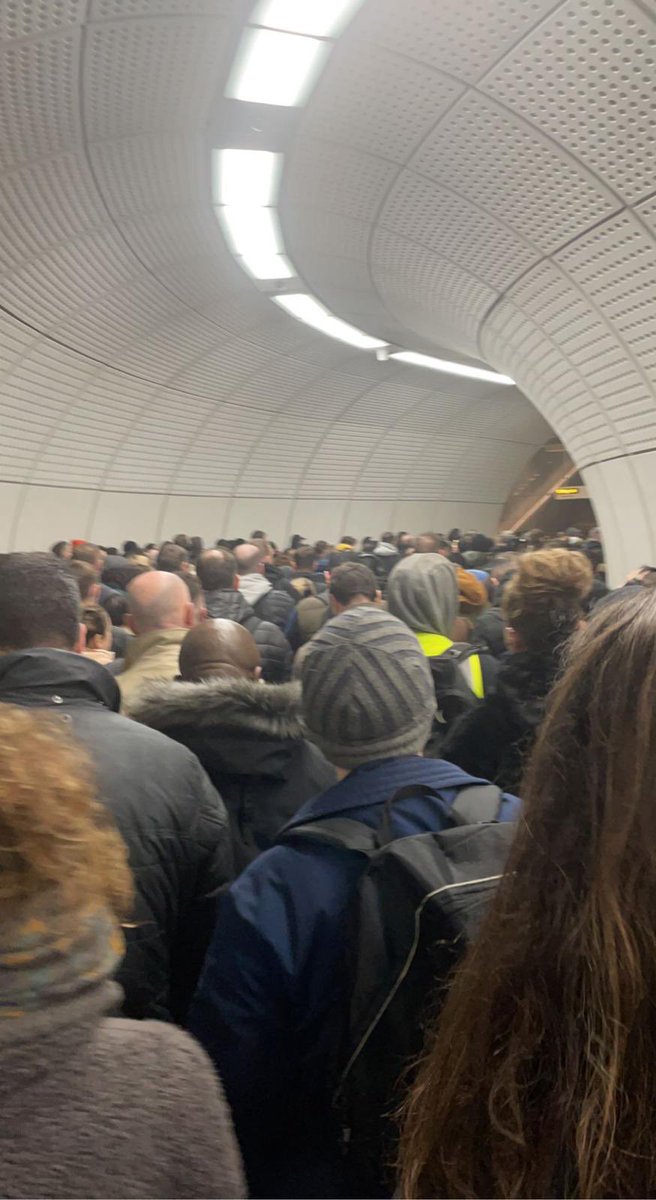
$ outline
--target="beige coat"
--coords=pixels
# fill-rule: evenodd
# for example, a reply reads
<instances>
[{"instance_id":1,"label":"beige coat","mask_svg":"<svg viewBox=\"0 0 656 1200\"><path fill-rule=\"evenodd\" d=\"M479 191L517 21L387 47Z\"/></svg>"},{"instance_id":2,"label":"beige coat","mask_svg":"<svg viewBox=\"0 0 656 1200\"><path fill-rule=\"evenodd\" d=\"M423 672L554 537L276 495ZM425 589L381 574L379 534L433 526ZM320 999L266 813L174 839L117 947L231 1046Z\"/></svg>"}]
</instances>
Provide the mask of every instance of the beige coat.
<instances>
[{"instance_id":1,"label":"beige coat","mask_svg":"<svg viewBox=\"0 0 656 1200\"><path fill-rule=\"evenodd\" d=\"M188 628L173 628L141 634L131 639L126 649L124 670L115 677L120 688L122 700L121 709L124 713L129 711L138 693L154 680L172 680L178 675L180 647L188 631Z\"/></svg>"}]
</instances>

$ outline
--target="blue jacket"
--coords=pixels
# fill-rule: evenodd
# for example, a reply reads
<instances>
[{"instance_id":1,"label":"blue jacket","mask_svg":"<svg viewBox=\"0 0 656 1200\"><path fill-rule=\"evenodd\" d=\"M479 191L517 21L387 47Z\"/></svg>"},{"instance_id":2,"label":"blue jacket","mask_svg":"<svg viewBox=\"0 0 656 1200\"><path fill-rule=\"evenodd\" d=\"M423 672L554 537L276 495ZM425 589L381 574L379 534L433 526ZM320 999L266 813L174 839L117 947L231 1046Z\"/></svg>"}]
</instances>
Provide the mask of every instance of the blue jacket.
<instances>
[{"instance_id":1,"label":"blue jacket","mask_svg":"<svg viewBox=\"0 0 656 1200\"><path fill-rule=\"evenodd\" d=\"M223 1079L244 1154L253 1196L341 1195L332 1167L336 1140L331 1135L331 1062L340 1026L345 987L341 969L345 922L350 900L366 861L360 854L312 843L275 846L255 860L231 887L221 903L217 925L190 1017L190 1028L209 1052ZM345 815L377 827L385 800L410 784L427 785L439 794L403 800L394 809L394 831L398 837L442 829L449 825L448 809L463 786L482 782L449 763L414 756L374 762L360 768L300 809L287 828L322 818ZM520 803L513 797L503 796L498 819L513 820Z\"/></svg>"}]
</instances>

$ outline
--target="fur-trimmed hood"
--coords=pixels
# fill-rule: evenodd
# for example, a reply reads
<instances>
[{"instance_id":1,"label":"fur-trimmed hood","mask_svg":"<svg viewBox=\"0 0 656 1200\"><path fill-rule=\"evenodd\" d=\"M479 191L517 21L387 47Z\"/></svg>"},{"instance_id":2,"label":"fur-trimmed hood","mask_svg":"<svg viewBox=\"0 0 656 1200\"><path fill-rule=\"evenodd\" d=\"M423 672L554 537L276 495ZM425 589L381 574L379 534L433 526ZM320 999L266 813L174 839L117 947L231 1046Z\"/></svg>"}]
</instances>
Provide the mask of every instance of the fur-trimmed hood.
<instances>
[{"instance_id":1,"label":"fur-trimmed hood","mask_svg":"<svg viewBox=\"0 0 656 1200\"><path fill-rule=\"evenodd\" d=\"M243 774L279 774L283 771L296 744L305 738L301 717L301 693L299 683L265 684L245 679L217 679L199 683L173 682L156 683L141 692L131 714L134 719L184 742L192 748L201 743L211 743L213 756L221 758L225 770Z\"/></svg>"},{"instance_id":2,"label":"fur-trimmed hood","mask_svg":"<svg viewBox=\"0 0 656 1200\"><path fill-rule=\"evenodd\" d=\"M156 683L141 693L133 714L134 718L147 725L166 731L165 726L191 724L197 727L218 727L228 730L248 731L279 739L301 739L304 735L301 720L301 689L298 683L271 685L240 678L228 679L216 678L197 683L177 681Z\"/></svg>"}]
</instances>

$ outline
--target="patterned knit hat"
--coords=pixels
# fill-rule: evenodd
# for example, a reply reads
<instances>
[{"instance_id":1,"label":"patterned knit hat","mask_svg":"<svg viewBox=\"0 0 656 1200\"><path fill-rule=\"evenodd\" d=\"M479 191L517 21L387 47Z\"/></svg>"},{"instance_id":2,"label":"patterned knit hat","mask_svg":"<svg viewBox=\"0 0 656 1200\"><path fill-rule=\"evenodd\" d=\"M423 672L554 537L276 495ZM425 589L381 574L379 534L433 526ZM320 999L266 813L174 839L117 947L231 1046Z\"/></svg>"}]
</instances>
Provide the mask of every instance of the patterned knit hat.
<instances>
[{"instance_id":1,"label":"patterned knit hat","mask_svg":"<svg viewBox=\"0 0 656 1200\"><path fill-rule=\"evenodd\" d=\"M436 705L431 672L417 639L399 620L374 606L360 606L347 610L324 626L311 642L301 670L305 724L308 735L334 765L349 770L373 760L421 753L428 738Z\"/></svg>"}]
</instances>

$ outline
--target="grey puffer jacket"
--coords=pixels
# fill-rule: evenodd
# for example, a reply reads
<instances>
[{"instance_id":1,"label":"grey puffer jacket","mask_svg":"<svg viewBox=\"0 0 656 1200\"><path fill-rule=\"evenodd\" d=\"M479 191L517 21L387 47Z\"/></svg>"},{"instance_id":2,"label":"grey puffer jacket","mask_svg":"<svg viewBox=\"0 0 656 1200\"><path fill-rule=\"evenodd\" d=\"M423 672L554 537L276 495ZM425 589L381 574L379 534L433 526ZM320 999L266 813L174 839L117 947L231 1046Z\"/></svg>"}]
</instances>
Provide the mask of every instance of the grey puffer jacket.
<instances>
[{"instance_id":1,"label":"grey puffer jacket","mask_svg":"<svg viewBox=\"0 0 656 1200\"><path fill-rule=\"evenodd\" d=\"M111 813L127 846L136 887L135 911L127 933L127 954L117 976L125 992L125 1015L182 1021L194 990L214 922L217 892L235 875L227 810L195 756L173 741L118 714L121 693L106 668L78 654L61 650L33 649L0 656L0 702L47 709L59 716L89 751L96 767L99 797Z\"/></svg>"},{"instance_id":2,"label":"grey puffer jacket","mask_svg":"<svg viewBox=\"0 0 656 1200\"><path fill-rule=\"evenodd\" d=\"M335 784L337 774L318 749L305 739L301 718L301 690L299 684L267 685L249 680L215 678L198 683L158 682L140 694L131 716L190 748L198 757L225 802L230 817L236 868L240 871L259 854L271 847L282 829L303 803Z\"/></svg>"},{"instance_id":3,"label":"grey puffer jacket","mask_svg":"<svg viewBox=\"0 0 656 1200\"><path fill-rule=\"evenodd\" d=\"M234 621L245 627L253 636L261 655L263 679L270 683L285 683L291 678L292 666L292 651L289 643L279 628L270 622L261 620L239 591L228 589L219 589L205 593L205 602L209 616L213 619L226 619Z\"/></svg>"},{"instance_id":4,"label":"grey puffer jacket","mask_svg":"<svg viewBox=\"0 0 656 1200\"><path fill-rule=\"evenodd\" d=\"M242 1198L246 1191L228 1106L207 1056L189 1035L161 1022L118 1020L105 1016L120 1004L120 988L106 981L63 1002L0 1023L0 1103L2 1110L2 1137L0 1141L0 1196L23 1200L32 1197L103 1200L110 1197L192 1200L196 1198Z\"/></svg>"}]
</instances>

